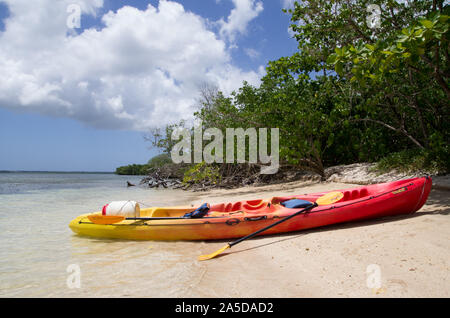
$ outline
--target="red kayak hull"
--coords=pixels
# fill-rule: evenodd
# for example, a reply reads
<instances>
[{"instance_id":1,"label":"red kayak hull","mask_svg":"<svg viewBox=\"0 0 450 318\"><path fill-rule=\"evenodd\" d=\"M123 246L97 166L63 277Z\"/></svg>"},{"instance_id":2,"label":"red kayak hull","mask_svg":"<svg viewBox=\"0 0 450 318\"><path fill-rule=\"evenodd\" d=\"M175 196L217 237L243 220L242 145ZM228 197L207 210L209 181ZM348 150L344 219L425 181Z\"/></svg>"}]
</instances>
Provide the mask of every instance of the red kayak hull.
<instances>
[{"instance_id":1,"label":"red kayak hull","mask_svg":"<svg viewBox=\"0 0 450 318\"><path fill-rule=\"evenodd\" d=\"M356 188L337 190L344 194L344 198L337 203L327 206L319 206L306 213L301 214L262 233L264 235L296 231L326 226L341 223L414 213L424 205L428 197L432 184L431 176L387 183L371 185ZM229 238L241 237L256 231L277 221L282 218L290 215L301 209L278 208L272 213L263 213L259 210L252 211L240 203L250 201L243 201L236 203L248 214L253 214L253 219L257 220L259 216L267 215L267 219L251 221L236 216L236 225L231 225L229 229L225 228L223 233L212 231L208 234L207 238L221 239L224 235ZM273 203L295 198L314 202L321 196L329 192L321 192L319 193L271 198ZM211 210L223 210L223 205L212 205ZM256 205L259 200L253 200L251 205ZM238 226L243 229L238 231ZM210 221L214 223L219 221Z\"/></svg>"},{"instance_id":2,"label":"red kayak hull","mask_svg":"<svg viewBox=\"0 0 450 318\"><path fill-rule=\"evenodd\" d=\"M363 220L414 213L420 209L425 203L428 197L432 185L432 181L430 177L419 178L404 180L388 183L372 185L358 188L338 190L344 193L343 200L330 206L322 206L312 210L310 213L300 215L284 226L284 231L295 231L330 225L340 223ZM314 201L318 197L325 194L326 192L302 196L294 196L296 198Z\"/></svg>"}]
</instances>

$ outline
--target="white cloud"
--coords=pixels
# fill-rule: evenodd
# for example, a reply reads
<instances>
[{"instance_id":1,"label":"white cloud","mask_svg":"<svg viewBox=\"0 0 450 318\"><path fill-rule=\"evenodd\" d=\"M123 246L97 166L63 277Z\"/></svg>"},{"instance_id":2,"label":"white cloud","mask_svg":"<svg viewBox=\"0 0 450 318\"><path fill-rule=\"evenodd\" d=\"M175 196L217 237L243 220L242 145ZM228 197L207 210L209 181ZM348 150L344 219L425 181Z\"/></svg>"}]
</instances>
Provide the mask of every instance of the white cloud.
<instances>
[{"instance_id":1,"label":"white cloud","mask_svg":"<svg viewBox=\"0 0 450 318\"><path fill-rule=\"evenodd\" d=\"M199 85L206 82L215 84L226 93L238 88L244 80L257 85L264 70L245 72L233 66L226 41L209 29L205 19L185 10L181 4L162 0L157 7L149 5L145 11L128 6L123 7L116 12L109 12L102 17L103 29L87 29L78 35L67 28L67 7L74 0L2 0L8 5L11 15L5 22L5 31L0 34L0 107L33 111L48 115L73 118L93 126L102 128L143 130L192 116L192 106L198 96ZM243 1L235 0L236 8L231 13L223 33L229 36L243 33L251 15L240 15ZM77 0L84 14L98 15L103 4L102 0ZM260 12L259 5L252 2L252 12Z\"/></svg>"},{"instance_id":2,"label":"white cloud","mask_svg":"<svg viewBox=\"0 0 450 318\"><path fill-rule=\"evenodd\" d=\"M294 0L281 0L282 6L283 8L288 9L292 9L294 8L294 4L296 1L300 2L302 1Z\"/></svg>"},{"instance_id":3,"label":"white cloud","mask_svg":"<svg viewBox=\"0 0 450 318\"><path fill-rule=\"evenodd\" d=\"M237 35L240 34L245 34L248 24L260 14L263 10L263 6L262 2L253 0L232 0L235 6L235 7L227 18L227 21L221 20L219 21L220 29L220 35L224 38L231 42L234 42Z\"/></svg>"},{"instance_id":4,"label":"white cloud","mask_svg":"<svg viewBox=\"0 0 450 318\"><path fill-rule=\"evenodd\" d=\"M256 50L251 48L245 48L244 51L248 57L249 56L251 59L255 59L259 57L261 53Z\"/></svg>"}]
</instances>

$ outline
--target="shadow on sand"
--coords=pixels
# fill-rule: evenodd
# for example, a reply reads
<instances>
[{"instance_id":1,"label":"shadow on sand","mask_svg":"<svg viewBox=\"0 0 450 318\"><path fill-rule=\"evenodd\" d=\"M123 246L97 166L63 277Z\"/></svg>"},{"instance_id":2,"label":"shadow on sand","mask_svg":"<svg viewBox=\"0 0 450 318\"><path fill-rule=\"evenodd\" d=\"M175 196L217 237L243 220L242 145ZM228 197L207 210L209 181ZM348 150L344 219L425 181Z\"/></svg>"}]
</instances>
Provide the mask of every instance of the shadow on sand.
<instances>
[{"instance_id":1,"label":"shadow on sand","mask_svg":"<svg viewBox=\"0 0 450 318\"><path fill-rule=\"evenodd\" d=\"M419 211L413 214L409 214L397 216L387 217L376 219L343 223L317 228L306 230L299 232L294 232L262 236L251 238L256 242L265 238L276 237L280 239L267 243L258 245L245 249L237 251L231 251L217 256L217 258L230 254L239 253L272 245L286 241L293 240L311 233L325 232L373 225L420 217L428 215L450 215L450 192L436 189L432 189L425 205L421 210L427 209L427 211ZM229 242L224 240L217 240L209 242Z\"/></svg>"}]
</instances>

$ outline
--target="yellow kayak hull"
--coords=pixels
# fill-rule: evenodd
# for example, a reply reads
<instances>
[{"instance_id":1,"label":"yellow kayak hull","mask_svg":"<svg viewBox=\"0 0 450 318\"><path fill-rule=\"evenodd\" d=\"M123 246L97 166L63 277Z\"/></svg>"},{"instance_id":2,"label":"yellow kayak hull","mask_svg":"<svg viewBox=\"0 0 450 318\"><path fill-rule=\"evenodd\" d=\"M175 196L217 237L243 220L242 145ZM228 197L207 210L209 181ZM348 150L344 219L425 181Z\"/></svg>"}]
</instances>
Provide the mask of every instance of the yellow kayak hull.
<instances>
[{"instance_id":1,"label":"yellow kayak hull","mask_svg":"<svg viewBox=\"0 0 450 318\"><path fill-rule=\"evenodd\" d=\"M132 240L200 240L206 238L202 235L196 235L195 227L199 225L204 225L204 223L194 219L157 220L148 221L132 220L125 220L119 223L113 224L95 224L88 219L88 216L95 214L101 215L101 211L100 212L85 214L79 216L70 222L69 226L73 232L79 235L101 238L110 238ZM191 212L196 208L190 207L167 207L163 208L155 207L156 208L141 209L140 217L180 217L189 212Z\"/></svg>"}]
</instances>

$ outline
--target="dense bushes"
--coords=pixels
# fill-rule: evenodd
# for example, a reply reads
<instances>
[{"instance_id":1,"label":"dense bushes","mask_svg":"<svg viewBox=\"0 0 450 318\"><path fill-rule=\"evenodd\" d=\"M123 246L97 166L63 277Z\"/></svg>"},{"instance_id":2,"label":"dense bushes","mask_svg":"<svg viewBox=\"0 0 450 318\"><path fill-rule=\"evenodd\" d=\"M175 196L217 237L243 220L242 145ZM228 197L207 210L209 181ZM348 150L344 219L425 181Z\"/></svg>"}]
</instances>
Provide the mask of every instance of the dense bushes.
<instances>
[{"instance_id":1,"label":"dense bushes","mask_svg":"<svg viewBox=\"0 0 450 318\"><path fill-rule=\"evenodd\" d=\"M115 173L119 175L143 175L147 174L148 170L148 165L144 164L145 165L139 164L130 164L132 165L123 166L116 168L116 169Z\"/></svg>"},{"instance_id":2,"label":"dense bushes","mask_svg":"<svg viewBox=\"0 0 450 318\"><path fill-rule=\"evenodd\" d=\"M165 154L160 154L150 159L147 164L134 164L123 166L117 168L115 173L119 175L145 175L150 172L154 169L159 168L171 162L169 155Z\"/></svg>"},{"instance_id":3,"label":"dense bushes","mask_svg":"<svg viewBox=\"0 0 450 318\"><path fill-rule=\"evenodd\" d=\"M148 161L147 165L149 170L151 171L153 169L163 167L164 165L172 163L172 161L169 155L165 153L164 153L156 156L155 156Z\"/></svg>"},{"instance_id":4,"label":"dense bushes","mask_svg":"<svg viewBox=\"0 0 450 318\"><path fill-rule=\"evenodd\" d=\"M387 172L394 169L401 172L413 172L422 171L426 173L438 174L439 172L450 171L449 160L439 160L439 157L429 151L416 148L412 149L408 149L403 151L392 153L378 161L375 170L380 173Z\"/></svg>"}]
</instances>

